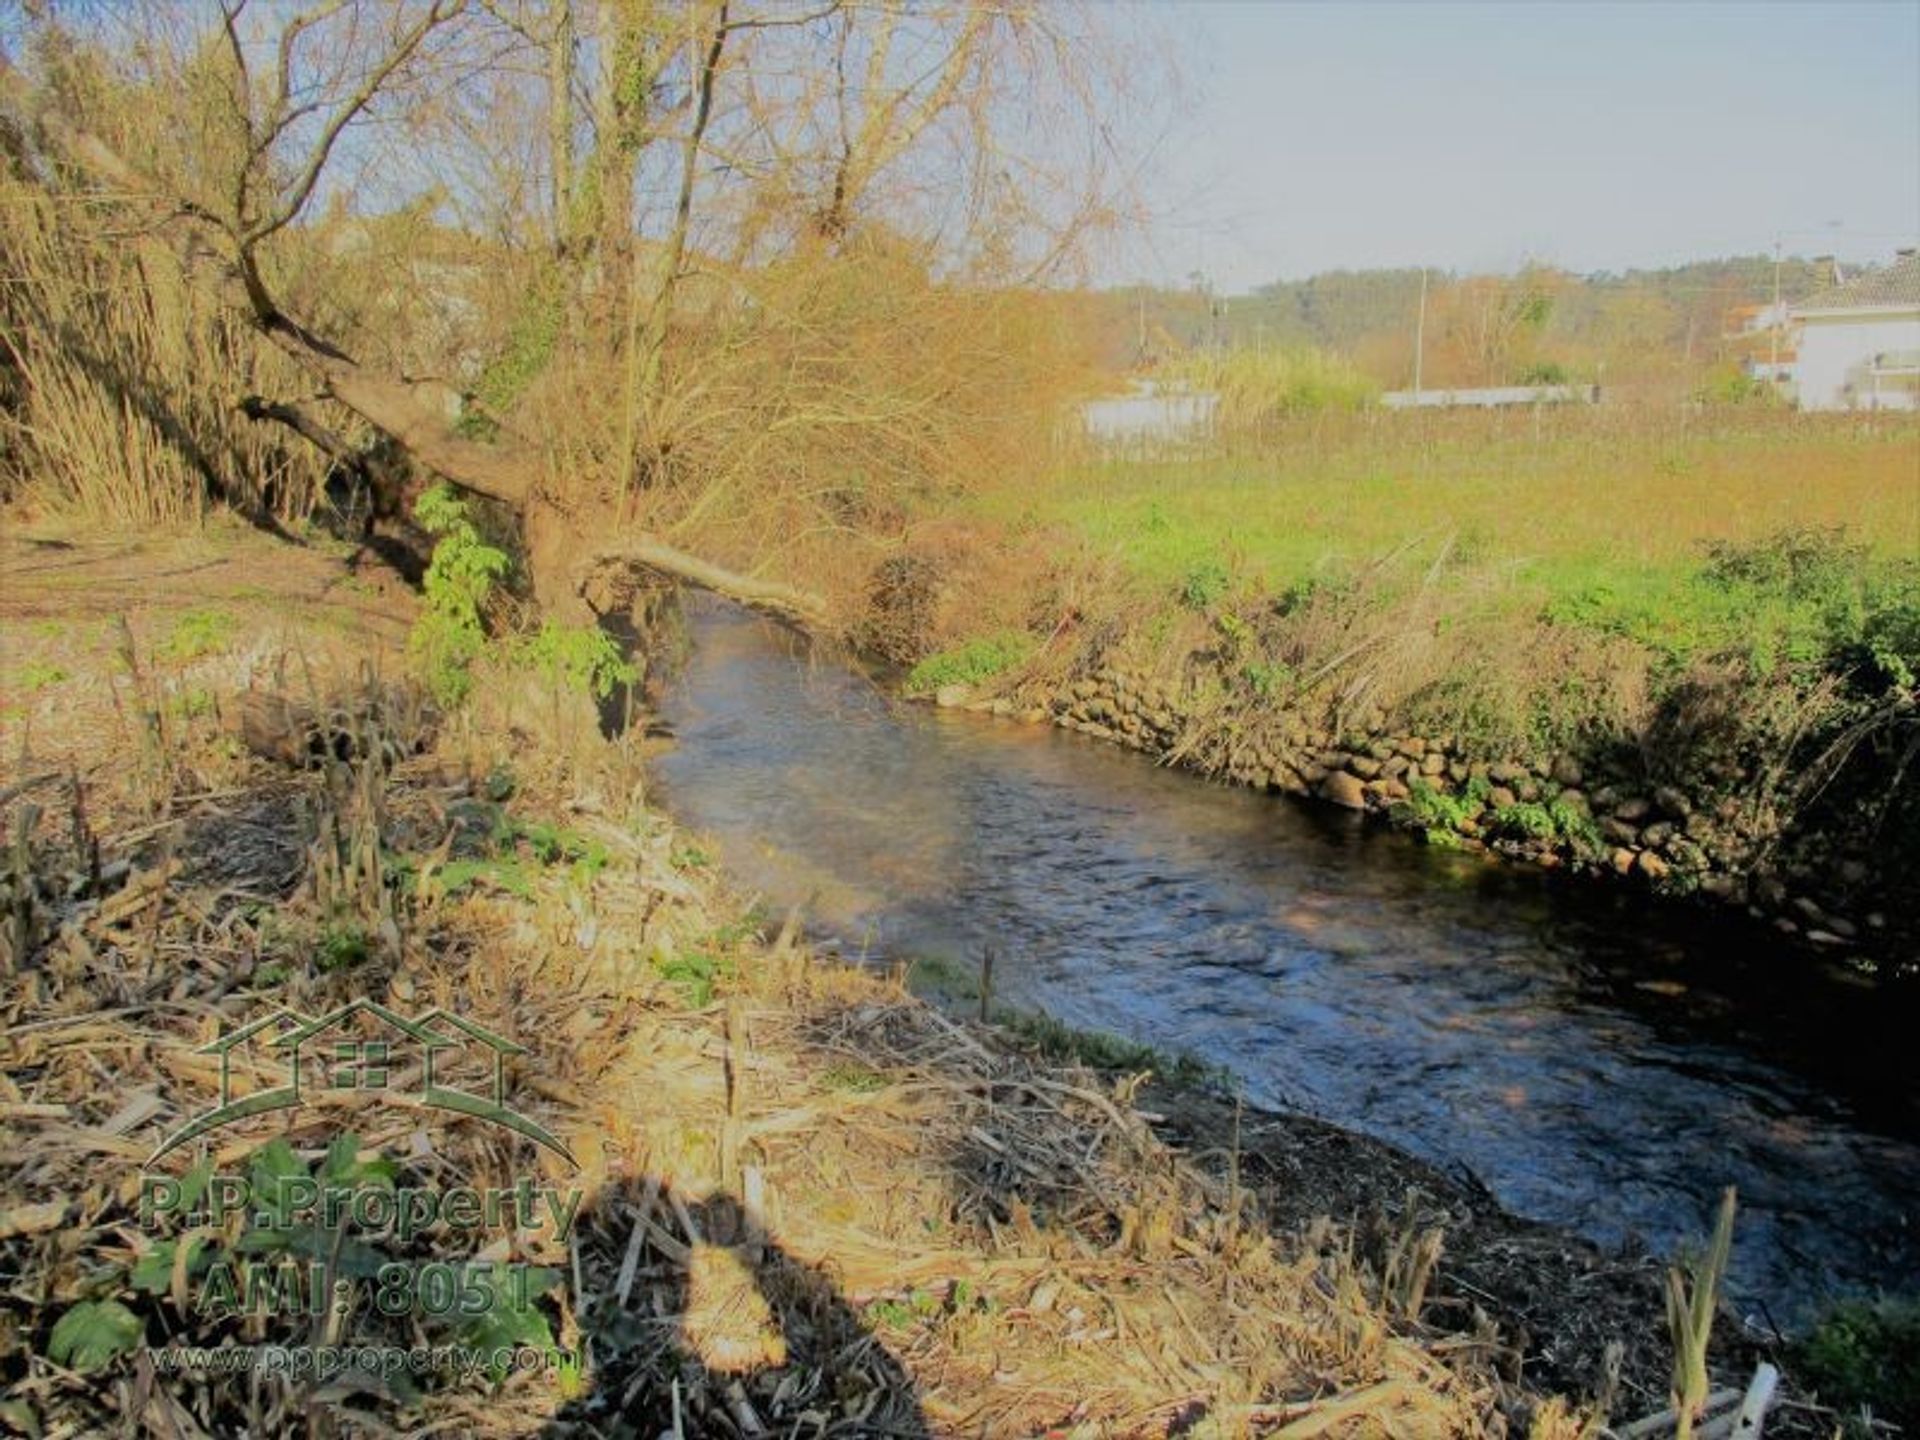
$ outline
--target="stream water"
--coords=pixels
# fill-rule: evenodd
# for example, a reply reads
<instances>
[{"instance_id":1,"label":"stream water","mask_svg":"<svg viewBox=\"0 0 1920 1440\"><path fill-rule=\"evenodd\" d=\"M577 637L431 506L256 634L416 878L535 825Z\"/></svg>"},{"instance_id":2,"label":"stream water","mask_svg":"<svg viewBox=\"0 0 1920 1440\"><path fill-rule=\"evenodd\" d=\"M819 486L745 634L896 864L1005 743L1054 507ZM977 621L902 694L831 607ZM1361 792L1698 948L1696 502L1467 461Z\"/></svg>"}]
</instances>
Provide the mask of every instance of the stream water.
<instances>
[{"instance_id":1,"label":"stream water","mask_svg":"<svg viewBox=\"0 0 1920 1440\"><path fill-rule=\"evenodd\" d=\"M1611 1244L1637 1239L1664 1254L1708 1229L1720 1188L1735 1183L1742 1199L1729 1291L1787 1325L1833 1294L1920 1289L1920 1006L1810 963L1754 927L1666 914L1627 894L1430 849L1348 815L1208 783L1069 732L895 702L856 669L810 657L803 641L729 606L698 599L688 604L692 651L666 698L678 744L655 763L656 784L673 814L718 841L727 873L776 913L795 903L848 954L936 956L972 972L983 947L994 947L997 998L1227 1067L1253 1105L1304 1111L1478 1177L1509 1209Z\"/></svg>"}]
</instances>

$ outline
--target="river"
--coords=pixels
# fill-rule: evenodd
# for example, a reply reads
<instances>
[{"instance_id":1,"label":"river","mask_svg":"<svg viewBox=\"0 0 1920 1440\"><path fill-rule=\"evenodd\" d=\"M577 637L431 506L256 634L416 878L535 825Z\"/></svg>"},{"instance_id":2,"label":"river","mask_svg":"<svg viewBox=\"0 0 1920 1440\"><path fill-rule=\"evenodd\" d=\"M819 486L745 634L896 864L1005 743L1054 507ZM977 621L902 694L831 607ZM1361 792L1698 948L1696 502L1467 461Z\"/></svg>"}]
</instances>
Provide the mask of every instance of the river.
<instances>
[{"instance_id":1,"label":"river","mask_svg":"<svg viewBox=\"0 0 1920 1440\"><path fill-rule=\"evenodd\" d=\"M1728 1289L1785 1325L1833 1294L1920 1289L1920 1055L1912 1000L1816 965L1756 927L1655 910L1641 897L1427 847L1354 816L1206 782L1068 731L898 703L856 668L812 656L801 639L717 601L689 600L690 654L665 696L677 744L654 763L656 790L677 819L718 841L725 872L776 914L804 903L810 926L852 957L936 956L973 971L983 946L996 950L996 998L1227 1068L1251 1105L1304 1111L1478 1178L1509 1209L1612 1245L1638 1240L1664 1255L1709 1228L1720 1188L1737 1184L1743 1202Z\"/></svg>"}]
</instances>

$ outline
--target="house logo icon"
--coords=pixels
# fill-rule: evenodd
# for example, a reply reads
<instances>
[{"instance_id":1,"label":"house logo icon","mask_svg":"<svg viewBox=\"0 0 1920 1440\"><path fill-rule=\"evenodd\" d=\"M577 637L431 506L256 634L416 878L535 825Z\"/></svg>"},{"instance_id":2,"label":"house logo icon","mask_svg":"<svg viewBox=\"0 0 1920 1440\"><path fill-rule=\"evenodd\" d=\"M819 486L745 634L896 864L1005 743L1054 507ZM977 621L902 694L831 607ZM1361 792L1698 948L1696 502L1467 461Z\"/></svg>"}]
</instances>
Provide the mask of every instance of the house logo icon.
<instances>
[{"instance_id":1,"label":"house logo icon","mask_svg":"<svg viewBox=\"0 0 1920 1440\"><path fill-rule=\"evenodd\" d=\"M411 1098L420 1105L474 1117L526 1137L578 1166L564 1142L537 1122L506 1105L507 1057L527 1054L527 1049L457 1014L437 1007L411 1018L364 997L315 1018L283 1006L195 1051L219 1057L220 1103L168 1135L146 1164L209 1132L259 1114L296 1109L323 1097L357 1093ZM253 1045L270 1054L286 1069L286 1083L233 1097L234 1058ZM461 1061L491 1075L478 1091L448 1083L447 1066Z\"/></svg>"}]
</instances>

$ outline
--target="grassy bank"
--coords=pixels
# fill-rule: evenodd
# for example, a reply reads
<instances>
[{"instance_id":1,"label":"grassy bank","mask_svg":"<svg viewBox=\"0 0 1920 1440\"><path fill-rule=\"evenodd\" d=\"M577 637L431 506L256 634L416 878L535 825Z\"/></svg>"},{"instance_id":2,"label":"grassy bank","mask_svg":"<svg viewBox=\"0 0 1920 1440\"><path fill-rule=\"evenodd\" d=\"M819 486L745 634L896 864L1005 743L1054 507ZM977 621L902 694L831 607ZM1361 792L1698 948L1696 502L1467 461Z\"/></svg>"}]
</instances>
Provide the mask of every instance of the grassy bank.
<instances>
[{"instance_id":1,"label":"grassy bank","mask_svg":"<svg viewBox=\"0 0 1920 1440\"><path fill-rule=\"evenodd\" d=\"M605 741L576 679L519 649L474 657L473 687L457 709L433 706L415 681L422 606L386 573L220 528L186 539L12 541L4 557L8 883L0 1250L15 1281L0 1304L10 1425L195 1434L436 1426L483 1434L927 1434L1588 1433L1599 1413L1642 1414L1666 1404L1658 1262L1615 1258L1504 1216L1487 1199L1383 1147L1307 1122L1241 1113L1200 1075L1141 1086L1159 1057L1033 1019L1002 1029L950 1017L888 978L814 959L792 917L757 916L722 890L709 852L645 803L643 725ZM574 1186L577 1215L399 1237L376 1226L327 1229L241 1214L201 1229L141 1218L141 1175L158 1140L207 1099L219 1068L201 1047L278 1006L309 1015L364 998L408 1014L439 1004L528 1047L509 1069L516 1105L565 1144L572 1163L477 1123L352 1093L237 1127L156 1167L186 1184L206 1161L253 1176L412 1190L435 1183ZM521 1265L531 1290L470 1315L227 1313L205 1302L211 1274L260 1256L328 1255L352 1279L376 1264ZM361 1346L504 1340L553 1362L535 1373L234 1380L158 1374L142 1347L284 1344L320 1336ZM1723 1323L1716 1366L1737 1382L1755 1354ZM1824 1362L1852 1384L1868 1350L1848 1331Z\"/></svg>"},{"instance_id":2,"label":"grassy bank","mask_svg":"<svg viewBox=\"0 0 1920 1440\"><path fill-rule=\"evenodd\" d=\"M1911 418L1802 416L1767 410L1660 411L1572 407L1515 414L1319 413L1220 438L1206 453L1148 459L1086 458L1041 483L987 488L922 522L919 588L891 612L917 619L923 652L909 688L960 685L1111 730L1114 718L1078 713L1114 673L1161 697L1137 742L1159 754L1255 784L1315 790L1329 769L1383 782L1375 797L1431 836L1475 845L1496 767L1531 775L1518 802L1546 807L1573 774L1599 777L1590 835L1553 825L1558 860L1628 870L1689 894L1718 872L1732 878L1730 897L1778 908L1793 890L1815 907L1812 928L1845 944L1865 916L1913 915L1898 876L1920 849L1920 427ZM1722 846L1700 860L1685 845L1642 862L1639 832L1601 833L1637 823L1662 788L1677 798L1664 818ZM1435 749L1444 753L1411 806L1399 770ZM877 587L875 605L898 602L905 587Z\"/></svg>"},{"instance_id":3,"label":"grassy bank","mask_svg":"<svg viewBox=\"0 0 1920 1440\"><path fill-rule=\"evenodd\" d=\"M1536 1434L1575 1434L1575 1396L1557 1406L1424 1321L1424 1285L1333 1225L1293 1236L1211 1141L1185 1153L1157 1135L1133 1103L1137 1082L935 1010L885 978L815 960L791 924L746 913L718 887L708 854L646 805L641 729L603 741L584 695L536 665L483 658L461 708L436 708L415 683L406 641L422 612L405 590L320 556L221 531L186 543L10 540L5 563L7 913L0 1246L11 1282L0 1304L7 1424L31 1432L352 1433L382 1426L479 1434L1120 1434L1203 1423L1223 1435L1281 1428L1469 1433L1538 1416ZM221 1069L202 1046L265 1014L316 1014L363 999L409 1015L440 1005L527 1047L509 1066L514 1103L578 1164L477 1122L348 1089L150 1160L162 1137L205 1105ZM147 1169L192 1187L206 1165L267 1185L350 1184L397 1195L437 1184L572 1186L579 1212L413 1234L250 1207L194 1227L140 1214ZM364 1287L387 1265L521 1266L528 1293L466 1312L221 1308L212 1278L263 1258L282 1275L303 1256ZM156 1369L152 1348L316 1342L356 1346L502 1342L551 1361L532 1373L183 1376ZM259 1069L235 1065L240 1091L267 1083Z\"/></svg>"},{"instance_id":4,"label":"grassy bank","mask_svg":"<svg viewBox=\"0 0 1920 1440\"><path fill-rule=\"evenodd\" d=\"M1920 549L1920 425L1901 416L1864 419L1764 411L1659 412L1566 406L1542 411L1302 416L1222 452L1155 460L1091 459L1062 469L1045 485L982 491L978 512L1005 523L1061 524L1150 584L1173 588L1207 561L1227 565L1247 588L1276 593L1315 575L1362 567L1404 546L1424 547L1427 562L1449 546L1454 568L1483 570L1515 607L1605 584L1623 595L1677 585L1710 542L1751 542L1784 530L1846 529L1883 557L1912 556Z\"/></svg>"}]
</instances>

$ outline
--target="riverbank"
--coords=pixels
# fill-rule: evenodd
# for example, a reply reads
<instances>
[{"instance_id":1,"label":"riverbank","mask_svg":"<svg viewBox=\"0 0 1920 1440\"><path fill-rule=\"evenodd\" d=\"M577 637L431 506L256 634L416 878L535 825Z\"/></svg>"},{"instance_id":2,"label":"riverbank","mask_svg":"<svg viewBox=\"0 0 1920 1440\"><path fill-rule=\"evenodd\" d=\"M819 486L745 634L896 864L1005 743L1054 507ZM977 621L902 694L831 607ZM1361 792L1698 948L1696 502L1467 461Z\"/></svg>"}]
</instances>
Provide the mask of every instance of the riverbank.
<instances>
[{"instance_id":1,"label":"riverbank","mask_svg":"<svg viewBox=\"0 0 1920 1440\"><path fill-rule=\"evenodd\" d=\"M1005 687L948 684L931 692L936 703L1061 726L1218 780L1370 814L1432 845L1631 885L1657 899L1731 909L1830 956L1891 965L1890 975L1908 975L1920 940L1920 914L1906 885L1911 837L1887 837L1882 810L1855 805L1859 781L1788 828L1777 810L1726 794L1727 775L1689 783L1659 758L1617 743L1556 754L1488 759L1485 748L1459 736L1404 733L1377 709L1336 730L1262 692L1215 649L1161 650L1148 662L1134 659L1145 646L1135 641L1075 660L1062 676L1009 677ZM1920 723L1920 703L1906 696L1889 702L1885 722L1905 729ZM1909 784L1897 767L1885 783Z\"/></svg>"},{"instance_id":2,"label":"riverbank","mask_svg":"<svg viewBox=\"0 0 1920 1440\"><path fill-rule=\"evenodd\" d=\"M385 573L219 531L182 542L9 541L0 625L9 666L7 822L32 859L30 900L12 881L9 937L28 937L5 979L5 1246L9 1423L221 1433L304 1422L452 1425L469 1433L979 1433L1321 1430L1573 1434L1597 1402L1630 1416L1665 1404L1657 1260L1617 1257L1501 1215L1490 1199L1385 1147L1309 1121L1241 1113L1215 1095L1063 1060L1007 1031L943 1015L887 978L815 957L793 917L755 915L719 885L714 857L644 803L645 724L603 741L590 711L527 678L491 673L463 714L437 715L404 682L412 596ZM509 1337L554 1368L464 1381L274 1377L250 1385L162 1374L142 1346L261 1344L310 1334L305 1318L219 1315L202 1304L209 1268L267 1245L274 1227L234 1218L205 1232L150 1226L138 1213L142 1163L218 1078L200 1047L275 1008L310 1016L363 999L407 1015L441 1004L527 1048L509 1069L517 1108L562 1142L573 1163L470 1122L354 1094L233 1132L209 1152L219 1164L376 1175L413 1192L429 1182L574 1188L571 1224L323 1237L367 1263L523 1263L538 1287L526 1306L488 1309L477 1334ZM360 1344L449 1339L457 1324L363 1316L343 1334ZM1757 1354L1732 1317L1721 1317L1715 1373L1739 1385Z\"/></svg>"},{"instance_id":3,"label":"riverbank","mask_svg":"<svg viewBox=\"0 0 1920 1440\"><path fill-rule=\"evenodd\" d=\"M1153 1134L1127 1084L1026 1052L995 1030L952 1021L880 976L816 960L791 926L752 918L718 888L711 857L642 802L644 740L601 741L588 710L495 674L465 714L444 717L408 696L402 647L414 602L384 577L222 532L184 541L8 540L5 615L10 854L4 1103L5 1417L13 1427L271 1433L293 1426L439 1425L478 1434L1153 1432L1208 1421L1228 1434L1298 1424L1465 1433L1525 1422L1544 1398L1401 1314L1337 1230L1304 1241L1270 1230L1254 1196ZM142 1218L143 1166L220 1079L202 1046L276 1012L316 1016L359 1001L405 1016L443 1005L525 1049L510 1067L513 1104L561 1149L506 1142L482 1123L351 1092L226 1132L152 1167L186 1184L196 1153L243 1174L358 1177L413 1193L458 1182L491 1191L524 1180L580 1197L567 1225L528 1215L476 1235L439 1225L409 1239L372 1227L288 1227L263 1211L192 1229ZM211 1276L288 1246L344 1265L524 1265L532 1294L471 1316L225 1312L207 1298ZM294 1344L319 1338L360 1347L501 1338L553 1364L502 1375L179 1375L159 1366L160 1347Z\"/></svg>"},{"instance_id":4,"label":"riverbank","mask_svg":"<svg viewBox=\"0 0 1920 1440\"><path fill-rule=\"evenodd\" d=\"M1525 416L1312 416L1190 454L1064 461L1054 476L931 506L870 584L860 641L902 666L910 692L1072 727L1220 779L1376 813L1436 844L1590 875L1671 898L1744 912L1844 963L1898 968L1920 952L1920 917L1908 879L1920 855L1920 432L1904 417L1870 423L1770 413L1572 409Z\"/></svg>"}]
</instances>

